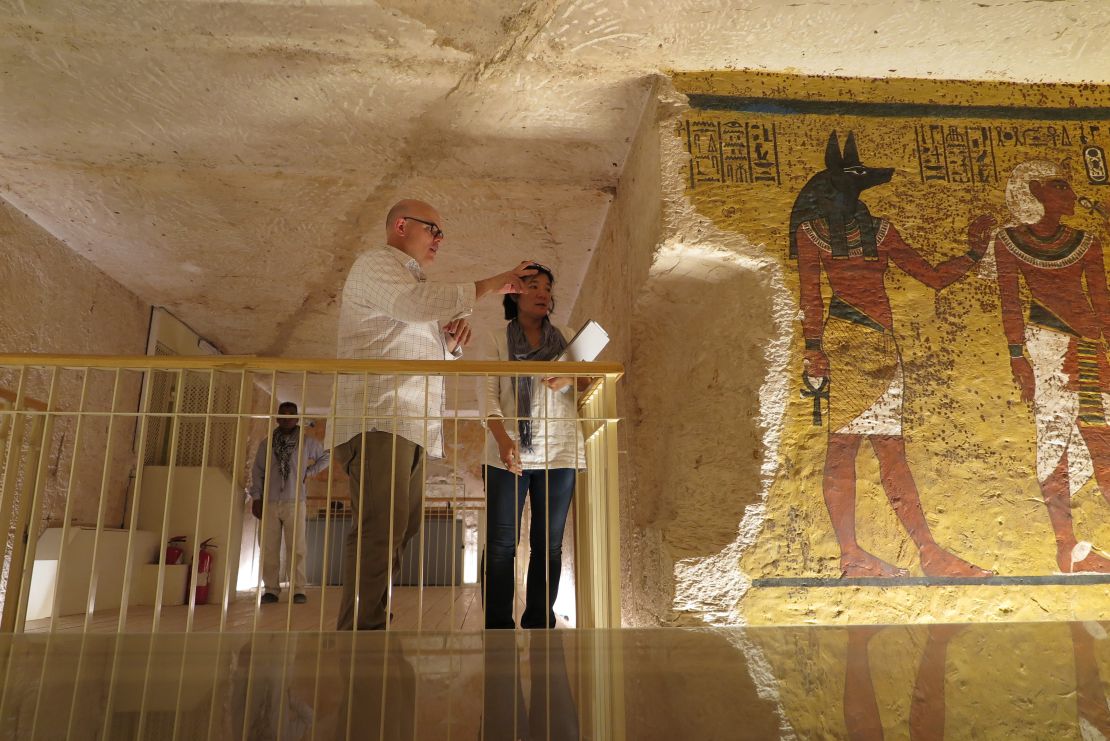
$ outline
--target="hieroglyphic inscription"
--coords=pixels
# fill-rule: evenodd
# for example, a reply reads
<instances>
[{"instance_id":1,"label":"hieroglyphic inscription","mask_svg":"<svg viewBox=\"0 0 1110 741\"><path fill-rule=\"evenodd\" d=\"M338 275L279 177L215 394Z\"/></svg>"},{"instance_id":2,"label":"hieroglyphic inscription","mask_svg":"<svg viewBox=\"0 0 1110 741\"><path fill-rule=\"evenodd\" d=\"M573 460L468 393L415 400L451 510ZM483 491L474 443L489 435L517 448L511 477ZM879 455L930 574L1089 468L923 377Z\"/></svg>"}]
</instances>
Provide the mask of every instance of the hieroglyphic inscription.
<instances>
[{"instance_id":1,"label":"hieroglyphic inscription","mask_svg":"<svg viewBox=\"0 0 1110 741\"><path fill-rule=\"evenodd\" d=\"M998 177L991 129L986 126L963 126L932 124L921 124L914 127L922 183L935 181L965 184L978 184L997 183Z\"/></svg>"},{"instance_id":2,"label":"hieroglyphic inscription","mask_svg":"<svg viewBox=\"0 0 1110 741\"><path fill-rule=\"evenodd\" d=\"M1096 124L1056 124L1034 125L1005 124L990 126L992 138L997 147L1050 148L1078 146L1084 147L1095 142L1100 137L1101 126Z\"/></svg>"},{"instance_id":3,"label":"hieroglyphic inscription","mask_svg":"<svg viewBox=\"0 0 1110 741\"><path fill-rule=\"evenodd\" d=\"M921 182L935 181L962 184L983 184L999 182L994 151L1015 148L1034 150L1078 147L1090 184L1110 184L1104 150L1095 143L1101 132L1101 126L1092 124L1072 124L963 126L935 124L919 124L914 127Z\"/></svg>"},{"instance_id":4,"label":"hieroglyphic inscription","mask_svg":"<svg viewBox=\"0 0 1110 741\"><path fill-rule=\"evenodd\" d=\"M736 120L717 121L688 120L686 124L687 144L691 156L689 173L691 189L695 189L700 185L712 183L763 183L777 185L781 183L779 166L777 133L774 125Z\"/></svg>"},{"instance_id":5,"label":"hieroglyphic inscription","mask_svg":"<svg viewBox=\"0 0 1110 741\"><path fill-rule=\"evenodd\" d=\"M1093 185L1105 185L1110 183L1110 178L1105 151L1101 146L1091 144L1084 148L1084 163L1089 183Z\"/></svg>"}]
</instances>

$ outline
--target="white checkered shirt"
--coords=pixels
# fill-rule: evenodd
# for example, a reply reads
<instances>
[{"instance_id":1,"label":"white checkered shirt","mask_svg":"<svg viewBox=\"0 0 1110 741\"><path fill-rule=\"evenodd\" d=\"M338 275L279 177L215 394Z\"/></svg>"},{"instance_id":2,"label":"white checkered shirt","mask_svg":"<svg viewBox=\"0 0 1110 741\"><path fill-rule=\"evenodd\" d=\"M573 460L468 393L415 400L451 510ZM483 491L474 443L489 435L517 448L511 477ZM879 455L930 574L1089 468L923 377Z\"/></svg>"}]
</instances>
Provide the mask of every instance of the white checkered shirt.
<instances>
[{"instance_id":1,"label":"white checkered shirt","mask_svg":"<svg viewBox=\"0 0 1110 741\"><path fill-rule=\"evenodd\" d=\"M396 248L385 246L370 249L356 260L347 278L342 295L339 321L337 357L341 358L444 360L462 356L448 352L442 325L472 313L476 299L474 283L428 283L417 261ZM341 375L339 379L333 445L345 442L364 431L376 430L394 433L425 448L430 457L443 458L441 418L444 414L445 386L443 376Z\"/></svg>"}]
</instances>

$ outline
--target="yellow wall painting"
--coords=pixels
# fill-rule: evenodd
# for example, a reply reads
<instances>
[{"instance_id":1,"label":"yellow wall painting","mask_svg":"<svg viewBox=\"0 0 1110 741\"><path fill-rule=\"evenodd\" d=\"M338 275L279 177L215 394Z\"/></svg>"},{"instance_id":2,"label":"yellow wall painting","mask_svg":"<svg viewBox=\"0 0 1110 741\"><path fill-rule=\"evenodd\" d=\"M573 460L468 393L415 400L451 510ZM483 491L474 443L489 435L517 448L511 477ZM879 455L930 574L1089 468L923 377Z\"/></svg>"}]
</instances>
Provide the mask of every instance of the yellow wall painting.
<instances>
[{"instance_id":1,"label":"yellow wall painting","mask_svg":"<svg viewBox=\"0 0 1110 741\"><path fill-rule=\"evenodd\" d=\"M720 228L741 233L777 257L798 312L788 370L791 392L766 519L740 566L758 589L805 590L811 602L844 602L811 590L849 586L902 588L906 603L927 603L921 588L982 587L997 598L1037 586L1091 587L1103 595L1110 578L1110 366L1107 361L1110 315L1105 242L1110 232L1110 97L1105 89L897 81L827 80L735 73L676 75L691 104L679 126L690 156L685 172L687 197ZM772 600L749 595L763 610Z\"/></svg>"}]
</instances>

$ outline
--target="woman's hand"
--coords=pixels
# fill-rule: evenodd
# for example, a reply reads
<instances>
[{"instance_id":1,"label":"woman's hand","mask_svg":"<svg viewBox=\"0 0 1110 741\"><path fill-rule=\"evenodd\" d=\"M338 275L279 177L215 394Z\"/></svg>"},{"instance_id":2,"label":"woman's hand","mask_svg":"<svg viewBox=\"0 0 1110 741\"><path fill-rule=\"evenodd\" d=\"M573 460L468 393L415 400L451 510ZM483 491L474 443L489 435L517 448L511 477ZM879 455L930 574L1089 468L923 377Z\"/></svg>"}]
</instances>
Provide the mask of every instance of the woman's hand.
<instances>
[{"instance_id":1,"label":"woman's hand","mask_svg":"<svg viewBox=\"0 0 1110 741\"><path fill-rule=\"evenodd\" d=\"M522 466L520 458L519 447L517 443L506 435L504 437L497 440L499 451L499 458L507 470L517 475L522 475Z\"/></svg>"}]
</instances>

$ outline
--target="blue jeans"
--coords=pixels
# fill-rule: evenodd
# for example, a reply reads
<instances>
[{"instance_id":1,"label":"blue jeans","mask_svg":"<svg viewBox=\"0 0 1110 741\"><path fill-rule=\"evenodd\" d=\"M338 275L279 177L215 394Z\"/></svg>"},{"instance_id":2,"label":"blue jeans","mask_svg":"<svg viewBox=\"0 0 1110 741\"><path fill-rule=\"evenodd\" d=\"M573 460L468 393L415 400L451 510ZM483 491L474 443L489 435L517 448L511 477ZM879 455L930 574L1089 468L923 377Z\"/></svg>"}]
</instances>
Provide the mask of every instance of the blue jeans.
<instances>
[{"instance_id":1,"label":"blue jeans","mask_svg":"<svg viewBox=\"0 0 1110 741\"><path fill-rule=\"evenodd\" d=\"M515 628L513 613L514 589L514 560L519 534L520 514L527 496L531 496L530 556L527 577L525 610L521 618L521 628L554 628L555 616L552 608L557 595L560 577L563 534L574 490L576 470L572 468L524 470L520 477L494 466L486 466L487 498L487 529L484 586L486 628Z\"/></svg>"}]
</instances>

